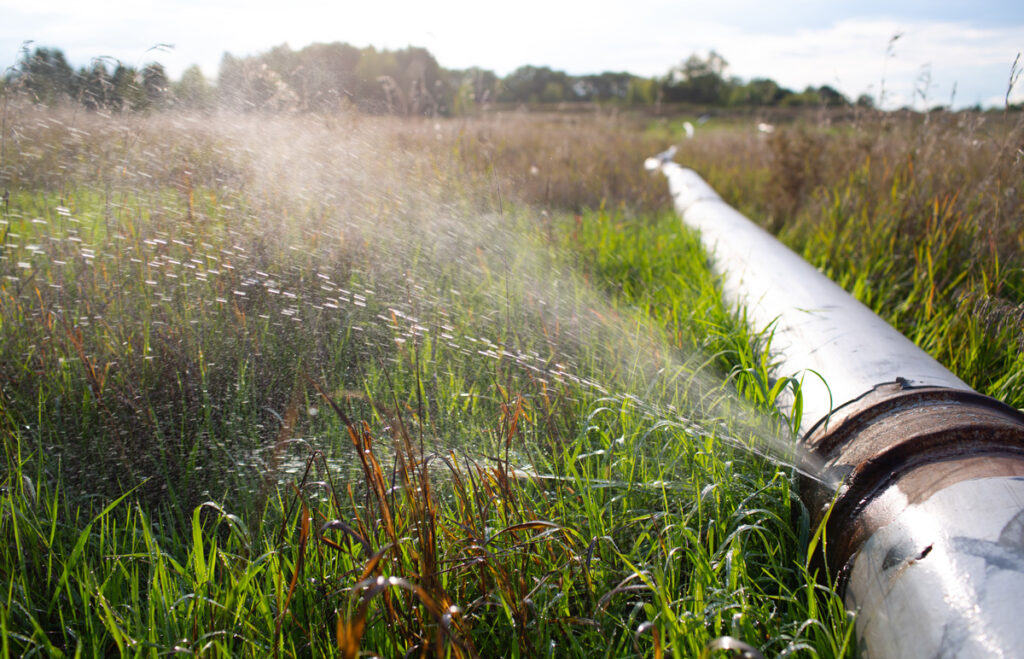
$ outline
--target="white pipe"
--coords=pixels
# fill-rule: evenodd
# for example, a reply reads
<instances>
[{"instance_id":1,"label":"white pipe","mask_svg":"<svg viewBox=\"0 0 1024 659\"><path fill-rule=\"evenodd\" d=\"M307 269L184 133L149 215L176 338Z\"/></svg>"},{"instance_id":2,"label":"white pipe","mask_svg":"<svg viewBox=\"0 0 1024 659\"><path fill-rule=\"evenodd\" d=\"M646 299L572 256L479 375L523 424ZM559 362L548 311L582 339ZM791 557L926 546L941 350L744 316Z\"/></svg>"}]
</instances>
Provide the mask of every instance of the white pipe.
<instances>
[{"instance_id":1,"label":"white pipe","mask_svg":"<svg viewBox=\"0 0 1024 659\"><path fill-rule=\"evenodd\" d=\"M858 612L857 629L861 657L926 658L947 657L966 658L1024 657L1024 479L1017 477L992 477L960 481L942 489L921 502L905 506L902 513L871 536L854 560L845 595L847 607ZM882 496L903 496L896 486Z\"/></svg>"},{"instance_id":2,"label":"white pipe","mask_svg":"<svg viewBox=\"0 0 1024 659\"><path fill-rule=\"evenodd\" d=\"M698 230L717 274L722 276L722 289L727 301L744 307L754 330L772 329L771 352L778 360L777 372L783 376L795 376L802 380L803 410L801 429L804 433L836 407L871 390L877 384L902 378L914 385L931 385L970 390L969 386L816 269L726 203L698 174L673 162L659 162L661 170L667 178L675 206L686 225Z\"/></svg>"},{"instance_id":3,"label":"white pipe","mask_svg":"<svg viewBox=\"0 0 1024 659\"><path fill-rule=\"evenodd\" d=\"M831 470L849 474L837 498L829 492L806 494L812 514L820 520L832 503L825 541L842 549L825 552L829 566L845 586L845 604L857 614L857 638L860 657L938 658L1024 657L1024 414L978 394L846 292L723 201L697 174L672 162L669 153L647 160L648 170L660 169L667 177L675 205L685 224L697 230L720 278L726 300L743 307L756 331L771 327L779 374L802 377L804 409L801 426L807 442Z\"/></svg>"}]
</instances>

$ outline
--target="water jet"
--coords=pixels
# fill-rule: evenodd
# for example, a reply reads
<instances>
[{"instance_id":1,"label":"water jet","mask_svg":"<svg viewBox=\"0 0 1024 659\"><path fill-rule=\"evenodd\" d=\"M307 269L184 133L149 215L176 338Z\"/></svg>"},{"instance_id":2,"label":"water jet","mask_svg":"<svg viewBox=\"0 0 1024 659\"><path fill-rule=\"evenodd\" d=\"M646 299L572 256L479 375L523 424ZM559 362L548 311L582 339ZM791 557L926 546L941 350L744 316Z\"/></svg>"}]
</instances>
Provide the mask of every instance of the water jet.
<instances>
[{"instance_id":1,"label":"water jet","mask_svg":"<svg viewBox=\"0 0 1024 659\"><path fill-rule=\"evenodd\" d=\"M1024 657L1024 626L1018 622L1024 603L1024 414L992 398L982 396L791 250L723 201L699 175L663 157L653 157L644 166L665 175L682 223L698 231L729 302L743 307L755 329L769 328L779 373L801 379L801 394L780 402L788 412L800 415L801 444L824 466L824 481L837 483L837 491L806 480L801 492L815 525L825 524L818 565L839 587L849 610L857 612L857 643L862 657Z\"/></svg>"}]
</instances>

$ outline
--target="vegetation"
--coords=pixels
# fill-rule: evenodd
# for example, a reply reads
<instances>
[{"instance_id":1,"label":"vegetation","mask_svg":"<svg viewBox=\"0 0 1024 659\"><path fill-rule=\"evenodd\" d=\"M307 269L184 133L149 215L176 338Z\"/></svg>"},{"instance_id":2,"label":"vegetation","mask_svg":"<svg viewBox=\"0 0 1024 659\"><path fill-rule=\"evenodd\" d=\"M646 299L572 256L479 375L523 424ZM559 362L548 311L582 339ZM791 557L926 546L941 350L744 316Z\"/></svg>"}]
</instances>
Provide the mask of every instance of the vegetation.
<instances>
[{"instance_id":1,"label":"vegetation","mask_svg":"<svg viewBox=\"0 0 1024 659\"><path fill-rule=\"evenodd\" d=\"M979 391L1023 408L1020 313L1024 299L1020 218L1024 212L1023 122L1019 115L935 112L923 117L908 113L868 116L851 125L815 127L796 125L775 132L752 151L733 146L733 155L699 167L736 207L761 221L806 258Z\"/></svg>"},{"instance_id":2,"label":"vegetation","mask_svg":"<svg viewBox=\"0 0 1024 659\"><path fill-rule=\"evenodd\" d=\"M163 105L168 94L170 82L162 65L156 62L149 63L142 70L105 58L94 59L89 66L74 72L61 50L54 48L38 47L30 54L26 51L17 66L6 74L6 84L21 90L37 102L48 105L74 101L91 110L127 110L140 111ZM190 74L183 77L184 90L180 97L187 98L187 87Z\"/></svg>"},{"instance_id":3,"label":"vegetation","mask_svg":"<svg viewBox=\"0 0 1024 659\"><path fill-rule=\"evenodd\" d=\"M366 113L381 114L443 116L471 114L494 105L597 104L636 108L676 104L707 107L759 108L812 106L849 107L849 100L828 85L796 93L764 78L747 82L726 75L728 65L722 56L712 51L705 58L694 54L659 78L645 78L621 71L575 76L546 67L523 66L502 78L484 69L451 70L443 68L425 48L411 47L395 51L359 48L344 43L314 44L295 52L285 44L252 57L223 56L216 85L206 80L197 66L187 69L179 82L171 83L159 63L149 63L141 70L107 58L95 58L89 66L74 72L60 49L40 47L24 52L19 62L5 75L7 84L19 86L35 100L48 106L73 100L91 109L140 111L169 106L209 111L215 103L239 111L290 111L332 113L353 106Z\"/></svg>"},{"instance_id":4,"label":"vegetation","mask_svg":"<svg viewBox=\"0 0 1024 659\"><path fill-rule=\"evenodd\" d=\"M4 89L0 247L0 430L5 446L0 501L0 627L4 655L402 656L699 656L717 637L735 636L770 656L852 656L852 620L823 576L810 573L808 556L819 539L796 493L789 429L800 420L780 418L771 403L789 381L771 368L769 339L721 302L696 240L672 217L663 181L642 171L643 158L677 141L680 160L704 173L729 201L775 232L980 390L1024 407L1020 358L1022 243L1013 225L1024 209L1023 126L1014 114L880 114L863 107L845 119L816 108L767 135L747 121L714 119L684 140L681 116L661 120L626 113L556 114L492 113L460 121L374 116L350 107L328 113L252 114L245 105L199 113L153 103L148 112L104 114L37 105L46 95L21 83ZM197 72L190 84L197 99L213 94Z\"/></svg>"}]
</instances>

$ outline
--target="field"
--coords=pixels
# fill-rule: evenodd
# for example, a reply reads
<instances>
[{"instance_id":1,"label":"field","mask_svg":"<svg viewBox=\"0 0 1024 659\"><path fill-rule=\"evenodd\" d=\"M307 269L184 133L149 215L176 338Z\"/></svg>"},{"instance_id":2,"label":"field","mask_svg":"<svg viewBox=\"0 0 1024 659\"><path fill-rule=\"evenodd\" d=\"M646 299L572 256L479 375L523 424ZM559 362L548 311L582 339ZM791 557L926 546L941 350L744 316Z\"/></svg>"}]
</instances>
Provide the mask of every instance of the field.
<instances>
[{"instance_id":1,"label":"field","mask_svg":"<svg viewBox=\"0 0 1024 659\"><path fill-rule=\"evenodd\" d=\"M1024 124L1016 114L807 114L781 119L773 134L758 133L753 116L713 118L686 141L681 116L497 113L462 119L401 119L360 115L105 114L38 108L5 97L0 175L5 186L0 237L0 420L4 449L0 518L0 625L4 656L677 656L718 656L731 636L770 656L852 657L852 616L807 558L821 540L799 498L791 429L800 424L772 407L786 380L772 370L769 336L722 302L699 244L672 213L664 180L643 171L642 159L678 142L678 160L702 173L730 203L771 230L980 391L1024 408L1021 320L1024 309Z\"/></svg>"}]
</instances>

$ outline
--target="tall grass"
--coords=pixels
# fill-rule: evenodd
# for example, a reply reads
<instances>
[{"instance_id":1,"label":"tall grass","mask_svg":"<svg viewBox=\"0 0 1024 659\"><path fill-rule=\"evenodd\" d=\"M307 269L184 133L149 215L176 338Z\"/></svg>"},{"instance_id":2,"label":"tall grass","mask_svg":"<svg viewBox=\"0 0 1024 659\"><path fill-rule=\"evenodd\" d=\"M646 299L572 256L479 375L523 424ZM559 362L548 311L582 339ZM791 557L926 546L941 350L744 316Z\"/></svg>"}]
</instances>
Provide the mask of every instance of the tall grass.
<instances>
[{"instance_id":1,"label":"tall grass","mask_svg":"<svg viewBox=\"0 0 1024 659\"><path fill-rule=\"evenodd\" d=\"M11 193L0 224L0 430L4 437L0 626L6 654L227 655L696 656L718 637L737 637L770 655L849 656L852 625L838 598L809 571L806 552L815 541L784 455L794 420L778 418L771 404L787 382L772 371L767 339L722 305L697 243L669 213L664 183L643 173L640 162L675 136L673 124L630 117L491 116L469 121L395 120L354 115L285 117L156 115L115 117L36 109L12 102L1 174ZM682 157L885 314L921 330L916 338L935 352L960 344L958 372L988 372L992 391L1016 391L1015 363L1004 355L1013 330L994 317L1017 301L1018 255L1000 232L995 250L970 243L981 221L970 209L1000 211L1020 184L1001 163L990 181L908 164L899 150L977 148L941 140L933 125L792 126L765 140L743 124L707 130L682 146ZM960 290L981 299L975 329L962 323ZM928 201L953 184L978 186L938 207ZM1017 127L999 126L991 141L1018 139ZM898 268L889 247L918 249ZM783 161L801 164L800 172L772 168ZM862 202L877 214L858 220Z\"/></svg>"},{"instance_id":2,"label":"tall grass","mask_svg":"<svg viewBox=\"0 0 1024 659\"><path fill-rule=\"evenodd\" d=\"M692 657L714 637L730 634L774 652L813 647L823 656L842 655L847 623L836 598L822 598L804 570L807 524L791 526L791 506L800 511L787 470L748 454L723 438L722 419L685 418L686 399L651 390L628 396L587 395L566 378L561 390L508 388L504 378L489 390L499 401L490 429L492 452L484 453L479 439L466 436L460 449L421 448L425 414L411 404L376 436L370 423L355 421L352 398L338 399L311 377L311 401L340 420L342 438L354 447L355 477L339 477L344 468L315 452L292 490L281 490L256 509L209 503L198 504L183 523L170 510L115 501L109 509L83 509L25 472L9 491L10 530L18 539L3 564L20 567L4 625L18 631L14 647L54 654L73 651L154 654L169 650L230 655L354 654L359 646L387 657L411 651L473 656L514 655L624 656L665 653ZM623 266L633 272L621 303L599 311L622 314L681 296L668 313L691 309L704 325L680 324L674 339L681 347L699 339L706 348L760 365L733 371L735 381L755 382L765 367L739 325L716 301L713 280L701 266L696 240L679 234L674 217L665 216L623 241L622 218L599 213L558 230L583 254L616 248L617 258L587 263L588 276L610 281L611 268ZM18 560L30 546L47 547L56 568ZM727 397L726 390L676 388L662 381L665 391ZM674 296L661 283L672 275L686 285ZM696 378L702 374L688 369L677 377ZM830 601L831 617L817 610ZM574 395L587 400L566 406ZM70 621L54 619L69 610Z\"/></svg>"},{"instance_id":3,"label":"tall grass","mask_svg":"<svg viewBox=\"0 0 1024 659\"><path fill-rule=\"evenodd\" d=\"M707 137L712 154L695 144L679 158L695 166L734 205L769 229L979 391L1023 408L1020 308L1024 302L1022 245L1018 222L1024 211L1024 173L1020 150L1024 140L1024 118L1017 114L933 112L929 115L863 115L854 122L834 125L813 119L781 127L770 136L724 131Z\"/></svg>"}]
</instances>

